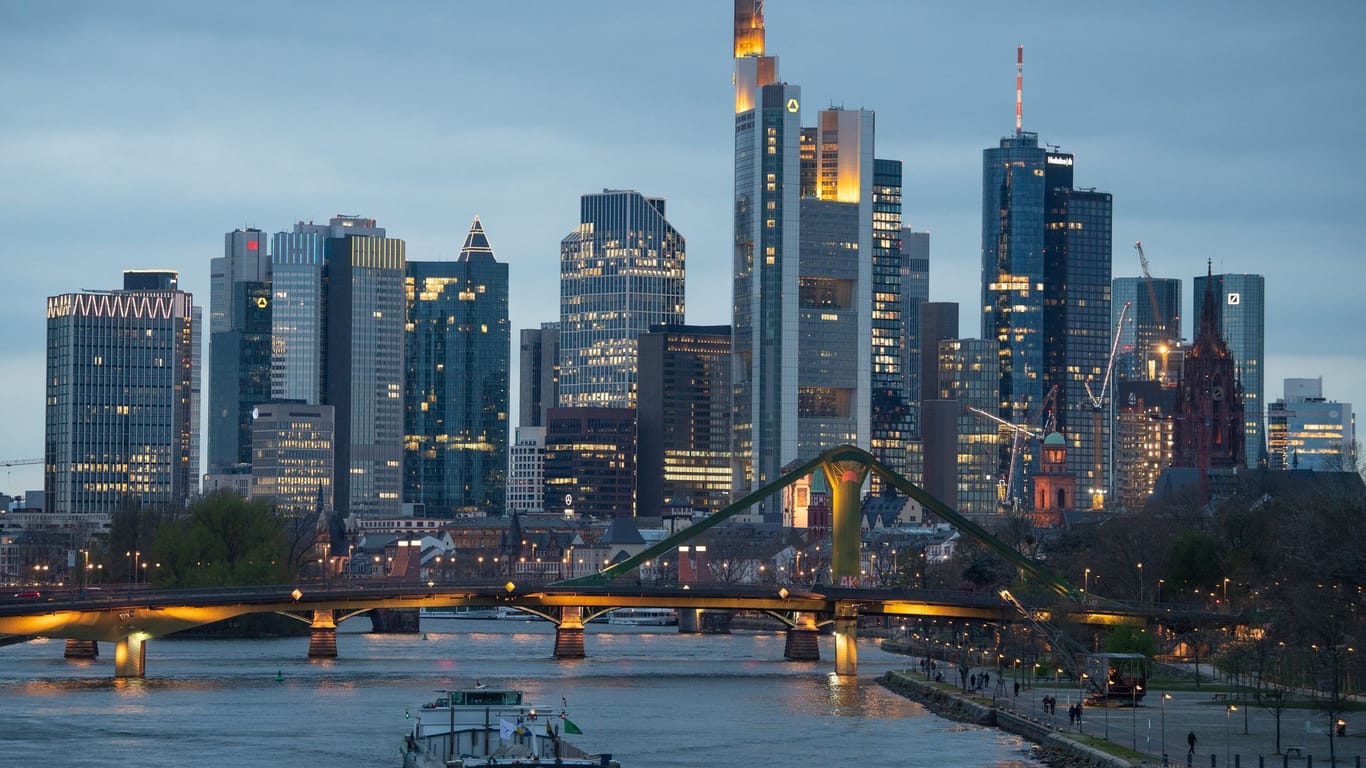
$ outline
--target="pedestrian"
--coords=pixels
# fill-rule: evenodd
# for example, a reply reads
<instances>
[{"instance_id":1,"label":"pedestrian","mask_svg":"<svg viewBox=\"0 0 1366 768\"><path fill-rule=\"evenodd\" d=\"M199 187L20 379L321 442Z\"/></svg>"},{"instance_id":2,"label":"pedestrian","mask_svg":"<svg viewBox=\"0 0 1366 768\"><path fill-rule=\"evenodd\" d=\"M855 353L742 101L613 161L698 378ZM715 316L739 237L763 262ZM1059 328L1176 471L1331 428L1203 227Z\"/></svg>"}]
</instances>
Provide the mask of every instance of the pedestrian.
<instances>
[{"instance_id":1,"label":"pedestrian","mask_svg":"<svg viewBox=\"0 0 1366 768\"><path fill-rule=\"evenodd\" d=\"M977 689L977 675L973 674L969 676L969 689Z\"/></svg>"},{"instance_id":2,"label":"pedestrian","mask_svg":"<svg viewBox=\"0 0 1366 768\"><path fill-rule=\"evenodd\" d=\"M989 687L990 683L990 676L989 672L983 672L983 687Z\"/></svg>"},{"instance_id":3,"label":"pedestrian","mask_svg":"<svg viewBox=\"0 0 1366 768\"><path fill-rule=\"evenodd\" d=\"M1192 731L1188 733L1187 741L1189 746L1188 754L1193 755L1195 751L1197 740L1196 734Z\"/></svg>"},{"instance_id":4,"label":"pedestrian","mask_svg":"<svg viewBox=\"0 0 1366 768\"><path fill-rule=\"evenodd\" d=\"M1013 685L1014 697L1018 698L1020 687L1019 681L1015 681Z\"/></svg>"}]
</instances>

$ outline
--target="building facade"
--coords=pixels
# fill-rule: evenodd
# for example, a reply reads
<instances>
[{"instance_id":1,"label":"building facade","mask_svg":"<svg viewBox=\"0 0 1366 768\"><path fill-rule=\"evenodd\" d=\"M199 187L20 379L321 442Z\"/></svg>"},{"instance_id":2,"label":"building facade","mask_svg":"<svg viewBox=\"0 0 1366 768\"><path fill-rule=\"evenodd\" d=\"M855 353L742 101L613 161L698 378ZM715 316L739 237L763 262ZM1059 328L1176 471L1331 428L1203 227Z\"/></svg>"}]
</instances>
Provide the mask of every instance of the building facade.
<instances>
[{"instance_id":1,"label":"building facade","mask_svg":"<svg viewBox=\"0 0 1366 768\"><path fill-rule=\"evenodd\" d=\"M1328 400L1323 396L1322 378L1284 380L1284 396L1268 406L1268 447L1271 469L1306 469L1322 471L1353 471L1357 461L1354 415L1351 404Z\"/></svg>"},{"instance_id":2,"label":"building facade","mask_svg":"<svg viewBox=\"0 0 1366 768\"><path fill-rule=\"evenodd\" d=\"M1087 383L1099 390L1109 356L1111 337L1111 195L1073 187L1074 155L1039 145L1038 134L1017 129L1014 135L1002 138L998 147L984 150L982 242L982 337L999 343L1001 363L1000 419L1039 427L1045 395L1057 387L1056 428L1067 439L1066 461L1079 486L1104 486L1109 429L1105 403L1095 404L1086 391ZM1033 498L1028 478L1038 467L1036 451L1030 445L1018 464L1015 486L1026 501ZM1008 468L1010 459L1002 452L1001 465Z\"/></svg>"},{"instance_id":3,"label":"building facade","mask_svg":"<svg viewBox=\"0 0 1366 768\"><path fill-rule=\"evenodd\" d=\"M580 225L561 242L559 404L566 407L634 407L636 402L637 337L654 325L684 323L685 240L665 219L665 201L622 189L581 196Z\"/></svg>"},{"instance_id":4,"label":"building facade","mask_svg":"<svg viewBox=\"0 0 1366 768\"><path fill-rule=\"evenodd\" d=\"M422 505L426 517L453 517L471 514L502 514L504 510L509 426L510 330L508 315L508 265L497 262L478 217L474 219L457 260L445 262L406 262L407 328L405 338L403 502Z\"/></svg>"},{"instance_id":5,"label":"building facade","mask_svg":"<svg viewBox=\"0 0 1366 768\"><path fill-rule=\"evenodd\" d=\"M252 408L271 399L272 320L271 315L271 266L265 232L255 229L242 229L225 234L225 255L211 260L209 340L209 364L207 473L215 474L251 465Z\"/></svg>"},{"instance_id":6,"label":"building facade","mask_svg":"<svg viewBox=\"0 0 1366 768\"><path fill-rule=\"evenodd\" d=\"M323 402L334 407L337 433L334 496L337 509L344 514L395 517L401 513L404 409L403 400L405 321L405 242L387 236L373 219L345 216L332 219L325 247L325 279L323 373Z\"/></svg>"},{"instance_id":7,"label":"building facade","mask_svg":"<svg viewBox=\"0 0 1366 768\"><path fill-rule=\"evenodd\" d=\"M324 276L325 246L332 229L327 225L298 222L292 231L275 233L272 240L271 258L272 328L271 392L274 399L318 404L322 401L324 364L325 317Z\"/></svg>"},{"instance_id":8,"label":"building facade","mask_svg":"<svg viewBox=\"0 0 1366 768\"><path fill-rule=\"evenodd\" d=\"M973 407L991 414L995 412L999 382L999 345L992 341L973 339L946 339L938 342L939 379L939 399L959 404L955 458L957 511L980 519L999 513L1000 496L998 489L997 456L999 440L997 423L968 410Z\"/></svg>"},{"instance_id":9,"label":"building facade","mask_svg":"<svg viewBox=\"0 0 1366 768\"><path fill-rule=\"evenodd\" d=\"M507 514L512 515L520 513L540 512L544 510L545 482L544 466L545 454L545 426L518 426L515 433L515 440L511 447L507 491Z\"/></svg>"},{"instance_id":10,"label":"building facade","mask_svg":"<svg viewBox=\"0 0 1366 768\"><path fill-rule=\"evenodd\" d=\"M1118 277L1113 279L1112 296L1112 325L1119 337L1113 373L1113 381L1165 381L1169 372L1162 364L1163 357L1179 344L1182 337L1181 317L1182 293L1180 279L1166 278Z\"/></svg>"},{"instance_id":11,"label":"building facade","mask_svg":"<svg viewBox=\"0 0 1366 768\"><path fill-rule=\"evenodd\" d=\"M128 501L172 509L183 507L198 489L199 373L198 318L192 295L175 288L174 274L126 273L124 290L61 294L47 299L47 371L44 496L45 512L66 514L111 513Z\"/></svg>"},{"instance_id":12,"label":"building facade","mask_svg":"<svg viewBox=\"0 0 1366 768\"><path fill-rule=\"evenodd\" d=\"M921 306L929 300L929 268L930 236L928 232L914 231L911 227L903 226L901 234L901 312L904 323L902 367L906 377L906 392L913 406L917 406L922 397L921 357L922 353L922 337ZM958 336L956 329L950 337Z\"/></svg>"},{"instance_id":13,"label":"building facade","mask_svg":"<svg viewBox=\"0 0 1366 768\"><path fill-rule=\"evenodd\" d=\"M254 407L250 498L273 502L277 513L285 517L302 518L334 509L332 487L335 457L335 433L334 410L331 406L283 402L271 402Z\"/></svg>"},{"instance_id":14,"label":"building facade","mask_svg":"<svg viewBox=\"0 0 1366 768\"><path fill-rule=\"evenodd\" d=\"M1164 467L1170 465L1173 457L1175 416L1179 391L1176 385L1150 379L1150 381L1121 381L1116 383L1114 438L1114 491L1109 507L1125 510L1142 509L1153 490Z\"/></svg>"},{"instance_id":15,"label":"building facade","mask_svg":"<svg viewBox=\"0 0 1366 768\"><path fill-rule=\"evenodd\" d=\"M636 410L627 408L554 408L548 412L545 443L545 512L570 517L588 516L603 519L635 516L636 466Z\"/></svg>"},{"instance_id":16,"label":"building facade","mask_svg":"<svg viewBox=\"0 0 1366 768\"><path fill-rule=\"evenodd\" d=\"M897 160L874 160L874 176L872 192L872 287L870 321L871 359L869 451L894 471L904 474L908 467L907 445L913 437L914 402L911 392L911 377L905 365L911 332L910 321L905 313L909 298L919 287L904 285L910 280L902 240L902 164Z\"/></svg>"},{"instance_id":17,"label":"building facade","mask_svg":"<svg viewBox=\"0 0 1366 768\"><path fill-rule=\"evenodd\" d=\"M545 426L546 409L558 406L559 390L559 322L544 323L537 329L522 329L520 334L519 401L519 426Z\"/></svg>"},{"instance_id":18,"label":"building facade","mask_svg":"<svg viewBox=\"0 0 1366 768\"><path fill-rule=\"evenodd\" d=\"M729 503L731 490L730 433L731 382L730 377L731 336L729 326L657 326L639 338L638 469L637 509L640 517L661 517L666 506L717 512Z\"/></svg>"},{"instance_id":19,"label":"building facade","mask_svg":"<svg viewBox=\"0 0 1366 768\"><path fill-rule=\"evenodd\" d=\"M1217 332L1226 343L1234 362L1235 374L1241 386L1244 407L1245 461L1247 466L1253 467L1267 464L1263 415L1266 405L1264 397L1265 325L1265 281L1263 276L1252 274L1213 274L1194 278L1194 317L1202 317L1206 301L1212 301Z\"/></svg>"}]
</instances>

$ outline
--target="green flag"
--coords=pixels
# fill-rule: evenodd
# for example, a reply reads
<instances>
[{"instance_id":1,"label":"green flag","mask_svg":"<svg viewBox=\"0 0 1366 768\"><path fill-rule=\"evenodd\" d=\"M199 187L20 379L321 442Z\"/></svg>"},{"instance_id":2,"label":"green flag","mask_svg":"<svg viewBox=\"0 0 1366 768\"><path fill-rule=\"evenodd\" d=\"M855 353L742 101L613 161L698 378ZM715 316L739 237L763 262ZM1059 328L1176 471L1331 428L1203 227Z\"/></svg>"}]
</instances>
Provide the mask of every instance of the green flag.
<instances>
[{"instance_id":1,"label":"green flag","mask_svg":"<svg viewBox=\"0 0 1366 768\"><path fill-rule=\"evenodd\" d=\"M564 732L567 734L577 734L582 735L583 731L575 724L567 718L564 718Z\"/></svg>"}]
</instances>

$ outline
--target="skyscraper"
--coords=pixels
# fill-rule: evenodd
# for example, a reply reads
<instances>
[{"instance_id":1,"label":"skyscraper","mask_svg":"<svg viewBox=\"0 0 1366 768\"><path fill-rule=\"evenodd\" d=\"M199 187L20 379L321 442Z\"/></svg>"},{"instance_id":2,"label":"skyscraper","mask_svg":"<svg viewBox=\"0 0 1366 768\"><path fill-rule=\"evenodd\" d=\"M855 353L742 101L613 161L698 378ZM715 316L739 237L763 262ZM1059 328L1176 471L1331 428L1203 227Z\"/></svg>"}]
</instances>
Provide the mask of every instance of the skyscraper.
<instances>
[{"instance_id":1,"label":"skyscraper","mask_svg":"<svg viewBox=\"0 0 1366 768\"><path fill-rule=\"evenodd\" d=\"M656 324L681 324L684 320L685 240L665 219L665 201L625 190L605 190L600 194L582 195L580 225L562 240L560 282L560 406L634 408L636 400L637 337Z\"/></svg>"},{"instance_id":2,"label":"skyscraper","mask_svg":"<svg viewBox=\"0 0 1366 768\"><path fill-rule=\"evenodd\" d=\"M913 231L911 227L903 226L901 234L902 316L904 324L902 364L906 379L906 392L913 405L917 405L922 398L922 388L924 384L921 379L922 334L921 307L929 298L929 259L930 237L928 232ZM950 336L958 336L956 329ZM957 323L955 310L955 330Z\"/></svg>"},{"instance_id":3,"label":"skyscraper","mask_svg":"<svg viewBox=\"0 0 1366 768\"><path fill-rule=\"evenodd\" d=\"M639 516L658 517L666 504L713 512L721 510L729 503L731 478L730 448L730 328L726 326L657 326L639 339L638 470L637 508Z\"/></svg>"},{"instance_id":4,"label":"skyscraper","mask_svg":"<svg viewBox=\"0 0 1366 768\"><path fill-rule=\"evenodd\" d=\"M633 408L549 408L545 433L544 473L545 481L544 511L558 515L592 516L601 519L635 516L636 468L636 413Z\"/></svg>"},{"instance_id":5,"label":"skyscraper","mask_svg":"<svg viewBox=\"0 0 1366 768\"><path fill-rule=\"evenodd\" d=\"M251 465L252 409L271 400L272 319L271 314L271 266L264 232L254 229L232 231L225 235L225 254L211 260L210 307L208 449L207 472L215 474Z\"/></svg>"},{"instance_id":6,"label":"skyscraper","mask_svg":"<svg viewBox=\"0 0 1366 768\"><path fill-rule=\"evenodd\" d=\"M427 517L451 517L461 514L501 515L505 509L504 483L507 464L510 360L510 331L508 317L508 267L496 260L479 220L475 217L457 260L444 262L407 262L406 295L407 305L403 501L423 505Z\"/></svg>"},{"instance_id":7,"label":"skyscraper","mask_svg":"<svg viewBox=\"0 0 1366 768\"><path fill-rule=\"evenodd\" d=\"M333 226L298 222L291 232L278 232L273 235L271 254L272 331L271 392L275 399L317 404L322 402L323 390L325 323L324 268L326 241L333 233ZM338 223L335 236L341 236L342 230Z\"/></svg>"},{"instance_id":8,"label":"skyscraper","mask_svg":"<svg viewBox=\"0 0 1366 768\"><path fill-rule=\"evenodd\" d=\"M547 408L557 407L559 394L559 322L544 323L537 329L524 329L520 331L519 402L519 427L544 426Z\"/></svg>"},{"instance_id":9,"label":"skyscraper","mask_svg":"<svg viewBox=\"0 0 1366 768\"><path fill-rule=\"evenodd\" d=\"M998 147L984 150L982 244L982 336L1000 344L1001 369L1000 418L1019 424L1031 423L1037 429L1045 393L1058 386L1056 429L1067 438L1066 468L1077 476L1079 488L1103 484L1109 424L1102 408L1093 407L1086 392L1086 383L1099 390L1109 353L1111 334L1111 195L1073 187L1074 155L1041 146L1036 133L1022 131L1018 123L1014 135L1002 138ZM1019 464L1026 476L1038 465L1032 446ZM1025 478L1016 478L1023 499L1034 498Z\"/></svg>"},{"instance_id":10,"label":"skyscraper","mask_svg":"<svg viewBox=\"0 0 1366 768\"><path fill-rule=\"evenodd\" d=\"M336 409L336 474L333 490L338 511L365 516L397 516L402 509L403 409L405 318L405 242L385 236L374 220L341 215L332 219L324 250L325 298L324 306L323 401Z\"/></svg>"},{"instance_id":11,"label":"skyscraper","mask_svg":"<svg viewBox=\"0 0 1366 768\"><path fill-rule=\"evenodd\" d=\"M1306 469L1324 471L1351 471L1355 466L1356 457L1355 422L1351 404L1328 400L1323 395L1322 379L1293 378L1284 380L1284 397L1270 404L1268 408L1268 447L1271 469Z\"/></svg>"},{"instance_id":12,"label":"skyscraper","mask_svg":"<svg viewBox=\"0 0 1366 768\"><path fill-rule=\"evenodd\" d=\"M181 508L198 488L198 313L191 294L175 289L174 273L125 273L125 290L63 294L47 299L47 385L44 502L47 512L109 514L128 500L171 508Z\"/></svg>"},{"instance_id":13,"label":"skyscraper","mask_svg":"<svg viewBox=\"0 0 1366 768\"><path fill-rule=\"evenodd\" d=\"M787 463L844 442L870 447L872 411L874 260L882 267L892 264L892 229L878 228L881 244L874 244L874 115L871 111L832 109L820 112L813 127L800 126L801 89L778 80L776 58L765 55L762 7L758 0L735 0L735 234L733 312L735 490L743 493L775 480ZM891 211L900 192L894 164L885 163L877 200ZM895 292L879 300L887 308L899 300L899 264L895 274L881 269L882 289ZM884 358L890 347L878 339L882 374L900 368ZM766 519L781 520L777 501L759 510Z\"/></svg>"},{"instance_id":14,"label":"skyscraper","mask_svg":"<svg viewBox=\"0 0 1366 768\"><path fill-rule=\"evenodd\" d=\"M330 406L295 403L268 403L254 407L251 473L251 498L271 501L280 516L302 518L333 509L332 487L335 451L334 409Z\"/></svg>"},{"instance_id":15,"label":"skyscraper","mask_svg":"<svg viewBox=\"0 0 1366 768\"><path fill-rule=\"evenodd\" d=\"M921 287L913 285L902 240L901 214L902 164L898 161L874 160L874 180L872 196L873 220L871 331L871 375L870 452L891 468L903 474L908 468L907 445L913 436L913 403L910 384L915 378L905 366L911 325L905 311Z\"/></svg>"},{"instance_id":16,"label":"skyscraper","mask_svg":"<svg viewBox=\"0 0 1366 768\"><path fill-rule=\"evenodd\" d=\"M999 442L997 424L966 409L970 407L993 413L998 402L999 372L999 345L993 341L974 339L946 339L938 341L938 361L939 399L959 404L956 452L956 510L962 514L983 517L997 513L999 509L997 451Z\"/></svg>"},{"instance_id":17,"label":"skyscraper","mask_svg":"<svg viewBox=\"0 0 1366 768\"><path fill-rule=\"evenodd\" d=\"M1222 274L1194 277L1195 317L1203 317L1203 310L1207 297L1212 297L1215 326L1220 337L1225 340L1234 362L1235 374L1242 388L1246 463L1250 467L1267 464L1263 414L1266 407L1264 395L1265 325L1265 282L1263 276L1252 274ZM1206 291L1206 282L1213 282L1212 291Z\"/></svg>"},{"instance_id":18,"label":"skyscraper","mask_svg":"<svg viewBox=\"0 0 1366 768\"><path fill-rule=\"evenodd\" d=\"M1181 341L1181 280L1168 278L1118 277L1113 279L1112 328L1118 328L1119 340L1113 374L1114 381L1163 381L1162 355ZM1120 324L1120 316L1123 311L1125 321Z\"/></svg>"}]
</instances>

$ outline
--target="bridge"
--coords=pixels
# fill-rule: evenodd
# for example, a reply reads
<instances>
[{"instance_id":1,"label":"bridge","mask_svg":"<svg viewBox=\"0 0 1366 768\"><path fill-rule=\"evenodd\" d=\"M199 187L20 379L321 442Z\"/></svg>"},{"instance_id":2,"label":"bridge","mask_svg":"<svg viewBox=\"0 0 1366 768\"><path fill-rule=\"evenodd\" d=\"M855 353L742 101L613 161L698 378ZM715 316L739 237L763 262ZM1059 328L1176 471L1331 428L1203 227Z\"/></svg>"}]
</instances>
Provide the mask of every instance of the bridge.
<instances>
[{"instance_id":1,"label":"bridge","mask_svg":"<svg viewBox=\"0 0 1366 768\"><path fill-rule=\"evenodd\" d=\"M990 622L1047 621L1058 617L1048 610L1026 608L1009 593L939 592L860 587L860 490L871 471L964 533L980 541L1016 567L1024 580L1044 588L1072 621L1095 625L1144 624L1151 617L1143 611L1119 605L1100 606L1054 575L854 446L841 446L801 464L772 483L640 553L591 575L542 585L496 584L423 585L382 580L241 588L111 591L94 598L76 591L61 594L61 601L0 603L0 635L66 638L68 655L95 655L95 641L115 642L115 676L140 677L145 674L145 642L151 638L245 614L271 612L287 615L310 624L310 657L336 656L336 623L374 609L410 609L467 606L507 606L531 613L556 625L555 657L582 658L584 623L618 607L663 607L684 611L721 610L757 611L776 617L787 626L786 658L799 660L819 658L815 634L822 625L833 625L837 675L857 672L856 639L860 616L928 617ZM707 583L645 587L625 578L646 561L661 556L815 471L824 472L832 493L831 585Z\"/></svg>"}]
</instances>

